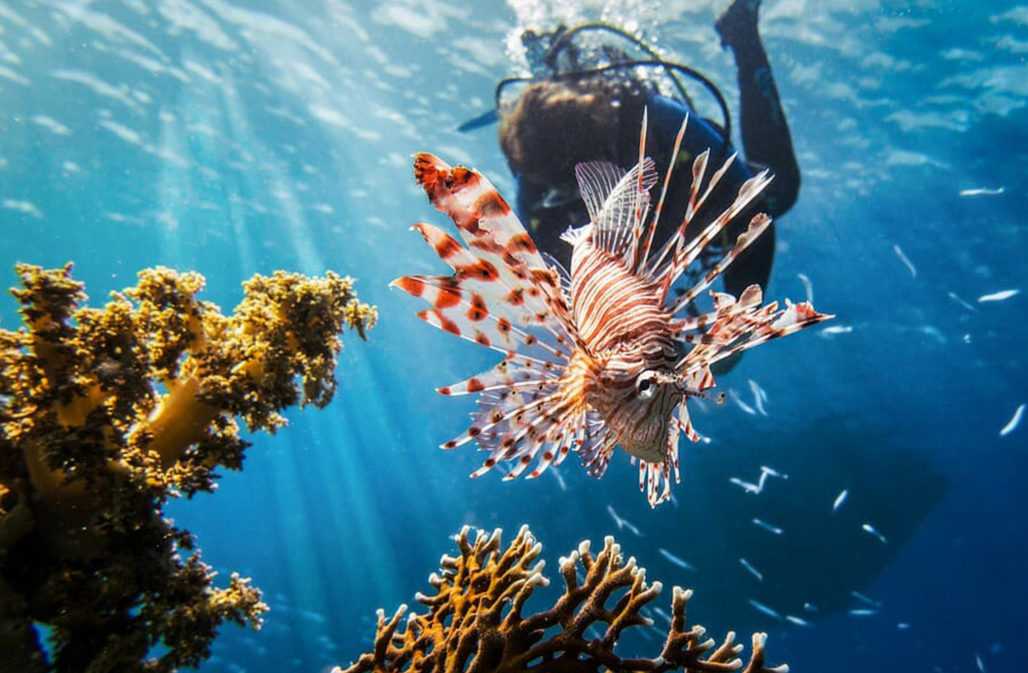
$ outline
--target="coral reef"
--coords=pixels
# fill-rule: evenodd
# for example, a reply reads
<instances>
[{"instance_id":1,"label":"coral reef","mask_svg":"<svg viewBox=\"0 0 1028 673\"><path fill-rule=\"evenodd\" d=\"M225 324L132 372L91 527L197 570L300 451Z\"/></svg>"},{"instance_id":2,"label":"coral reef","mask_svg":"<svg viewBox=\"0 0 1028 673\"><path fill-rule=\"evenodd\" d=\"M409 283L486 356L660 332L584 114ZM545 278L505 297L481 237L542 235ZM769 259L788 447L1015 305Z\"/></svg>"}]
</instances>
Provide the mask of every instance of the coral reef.
<instances>
[{"instance_id":1,"label":"coral reef","mask_svg":"<svg viewBox=\"0 0 1028 673\"><path fill-rule=\"evenodd\" d=\"M252 430L274 431L286 423L280 412L294 404L325 406L334 395L336 358L342 346L339 335L345 325L363 335L377 319L376 310L358 301L351 280L328 272L322 279L278 272L270 277L256 276L243 284L245 297L230 317L196 296L205 284L201 275L158 268L140 272L137 286L113 294L104 308L86 308L83 285L71 277L71 264L60 270L17 265L23 288L13 290L26 327L18 331L0 330L0 671L99 673L118 671L170 671L204 661L219 625L226 620L259 627L266 607L250 581L233 573L226 587L215 588L213 570L202 562L192 535L162 516L166 499L215 489L216 468L240 469L248 443L239 436L237 416ZM45 653L33 622L48 626L51 653Z\"/></svg>"},{"instance_id":2,"label":"coral reef","mask_svg":"<svg viewBox=\"0 0 1028 673\"><path fill-rule=\"evenodd\" d=\"M670 626L661 651L655 658L626 658L615 652L619 638L631 626L653 626L643 609L661 593L661 583L646 584L644 569L637 566L634 557L624 561L619 545L608 536L602 550L594 557L587 540L559 563L565 591L550 609L523 617L522 610L535 589L549 583L542 573L544 562L535 562L542 549L525 526L507 548L501 551L501 533L479 531L472 543L467 526L456 536L460 557L442 556L440 574L433 573L428 580L437 591L433 596L416 595L417 600L428 607L427 614L410 614L402 631L398 628L407 608L402 605L388 621L380 609L374 647L346 669L334 668L333 673L390 673L424 671L443 673L594 673L601 670L659 672L677 670L692 672L734 671L742 667L742 645L736 644L731 631L718 646L699 625L686 629L685 608L693 592L674 587ZM765 634L757 633L752 638L753 649L743 673L787 673L788 666L766 667L764 661Z\"/></svg>"}]
</instances>

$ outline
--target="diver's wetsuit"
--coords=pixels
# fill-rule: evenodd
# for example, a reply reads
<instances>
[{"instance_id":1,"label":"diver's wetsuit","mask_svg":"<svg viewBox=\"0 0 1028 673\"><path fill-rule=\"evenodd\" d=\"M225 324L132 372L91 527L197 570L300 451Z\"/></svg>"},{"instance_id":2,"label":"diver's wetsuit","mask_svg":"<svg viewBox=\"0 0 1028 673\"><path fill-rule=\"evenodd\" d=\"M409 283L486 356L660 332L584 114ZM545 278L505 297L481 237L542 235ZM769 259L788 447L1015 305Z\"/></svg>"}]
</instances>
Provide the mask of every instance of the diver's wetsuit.
<instances>
[{"instance_id":1,"label":"diver's wetsuit","mask_svg":"<svg viewBox=\"0 0 1028 673\"><path fill-rule=\"evenodd\" d=\"M518 187L515 209L539 246L566 264L571 250L558 238L569 226L577 227L587 223L588 217L581 199L570 185L564 186L565 197L557 203L548 203L547 193L555 186L534 184L522 176L516 176ZM691 169L693 158L709 148L708 177L734 151L731 145L725 148L721 131L712 123L691 113L654 244L661 245L680 223L688 202L692 178ZM682 102L652 93L646 99L649 121L646 154L654 159L661 174L666 170L676 135L689 108ZM770 273L774 247L773 225L725 272L724 279L726 289L737 296L748 285L756 283L765 288ZM743 182L754 174L747 162L737 158L695 220L699 225L708 222L732 202ZM639 129L642 114L641 110L624 112L618 163L625 167L637 161ZM729 228L726 242L729 247L755 212L766 212L773 217L781 213L773 211L766 197L743 212ZM688 232L695 236L702 227L694 225ZM596 157L581 157L585 162Z\"/></svg>"},{"instance_id":2,"label":"diver's wetsuit","mask_svg":"<svg viewBox=\"0 0 1028 673\"><path fill-rule=\"evenodd\" d=\"M762 168L770 169L775 177L756 203L737 217L720 242L724 248L730 246L755 212L764 212L776 219L793 207L799 192L800 176L789 129L758 28L759 0L734 0L714 24L724 46L731 49L736 61L740 94L740 123L746 160L737 159L695 221L702 225L730 204L742 183ZM570 254L558 237L570 226L582 226L588 217L573 184L557 185L562 198L546 198L555 185L533 184L523 176L518 176L517 212L542 248L565 262ZM675 229L684 213L690 191L692 158L709 147L708 176L733 151L729 142L726 148L723 132L710 122L690 113L690 120L656 240L658 245ZM646 149L661 171L666 169L676 133L688 109L687 103L652 93L644 100L651 120ZM775 248L775 225L770 226L728 269L723 276L726 290L738 296L748 285L756 283L766 290ZM639 123L643 115L641 109L621 109L620 128L612 149L620 166L627 167L636 164ZM579 161L615 158L603 147L605 139L595 139L597 156L575 157ZM694 226L689 233L696 235L700 227ZM574 134L574 127L563 130Z\"/></svg>"}]
</instances>

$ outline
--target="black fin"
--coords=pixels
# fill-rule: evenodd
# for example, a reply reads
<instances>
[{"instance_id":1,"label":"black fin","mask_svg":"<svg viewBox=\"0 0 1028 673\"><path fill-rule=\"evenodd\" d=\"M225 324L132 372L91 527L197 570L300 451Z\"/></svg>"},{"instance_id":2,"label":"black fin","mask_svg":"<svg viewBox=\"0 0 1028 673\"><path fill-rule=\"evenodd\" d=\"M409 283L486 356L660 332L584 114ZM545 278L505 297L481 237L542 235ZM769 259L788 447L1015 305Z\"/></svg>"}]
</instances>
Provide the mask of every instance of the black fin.
<instances>
[{"instance_id":1,"label":"black fin","mask_svg":"<svg viewBox=\"0 0 1028 673\"><path fill-rule=\"evenodd\" d=\"M463 123L456 128L458 132L466 133L498 122L499 118L498 110L492 109Z\"/></svg>"}]
</instances>

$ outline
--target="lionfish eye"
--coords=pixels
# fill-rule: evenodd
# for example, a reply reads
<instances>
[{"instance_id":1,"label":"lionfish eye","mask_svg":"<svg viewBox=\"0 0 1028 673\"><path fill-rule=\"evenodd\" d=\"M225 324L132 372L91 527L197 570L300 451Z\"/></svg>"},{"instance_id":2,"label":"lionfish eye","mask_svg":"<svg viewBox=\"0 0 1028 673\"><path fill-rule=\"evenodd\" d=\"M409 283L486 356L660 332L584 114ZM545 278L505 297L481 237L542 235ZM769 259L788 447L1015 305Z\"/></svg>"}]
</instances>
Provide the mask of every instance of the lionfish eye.
<instances>
[{"instance_id":1,"label":"lionfish eye","mask_svg":"<svg viewBox=\"0 0 1028 673\"><path fill-rule=\"evenodd\" d=\"M656 372L650 371L645 371L638 377L636 386L639 397L643 399L648 399L652 398L656 391Z\"/></svg>"}]
</instances>

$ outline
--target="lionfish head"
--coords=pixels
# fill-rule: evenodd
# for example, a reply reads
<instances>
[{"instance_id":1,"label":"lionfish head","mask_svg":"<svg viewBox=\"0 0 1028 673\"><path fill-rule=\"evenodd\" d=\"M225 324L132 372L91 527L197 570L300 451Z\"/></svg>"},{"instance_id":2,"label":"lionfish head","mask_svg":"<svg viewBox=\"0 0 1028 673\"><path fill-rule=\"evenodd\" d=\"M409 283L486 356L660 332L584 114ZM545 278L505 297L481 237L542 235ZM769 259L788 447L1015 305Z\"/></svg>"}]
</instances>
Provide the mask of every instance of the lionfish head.
<instances>
[{"instance_id":1,"label":"lionfish head","mask_svg":"<svg viewBox=\"0 0 1028 673\"><path fill-rule=\"evenodd\" d=\"M592 402L618 440L619 444L631 455L650 463L663 463L670 450L671 429L676 422L674 413L683 396L670 364L664 361L652 362L644 360L629 364L618 357L607 362L599 378L599 389Z\"/></svg>"}]
</instances>

